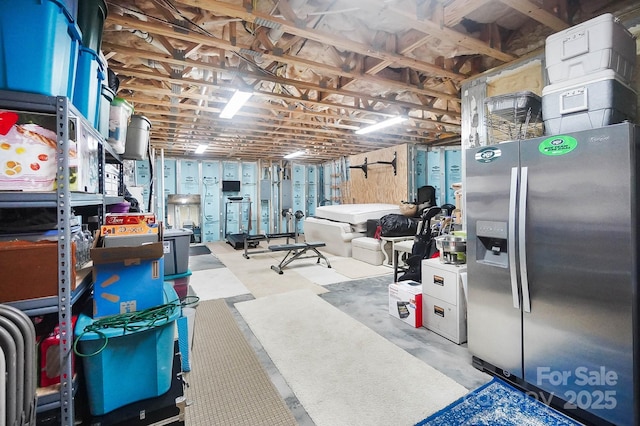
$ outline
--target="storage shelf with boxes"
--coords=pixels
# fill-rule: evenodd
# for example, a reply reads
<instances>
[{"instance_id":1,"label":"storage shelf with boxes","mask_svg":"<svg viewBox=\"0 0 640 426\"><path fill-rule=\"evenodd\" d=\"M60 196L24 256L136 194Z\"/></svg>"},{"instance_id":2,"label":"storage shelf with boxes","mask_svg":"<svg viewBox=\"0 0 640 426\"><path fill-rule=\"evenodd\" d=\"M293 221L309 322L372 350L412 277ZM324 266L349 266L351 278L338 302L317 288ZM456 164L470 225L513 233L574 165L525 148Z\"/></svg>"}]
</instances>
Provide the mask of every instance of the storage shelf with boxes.
<instances>
[{"instance_id":1,"label":"storage shelf with boxes","mask_svg":"<svg viewBox=\"0 0 640 426\"><path fill-rule=\"evenodd\" d=\"M79 246L72 237L80 234L81 228L73 209L84 208L97 212L104 206L105 197L98 192L103 178L99 159L111 155L111 151L104 150L103 140L91 123L86 120L72 104L68 97L0 90L0 107L5 114L1 131L4 135L13 134L3 151L10 154L26 154L37 160L24 163L24 155L19 158L6 158L4 164L10 164L12 170L25 173L2 174L8 178L7 185L0 190L0 201L5 229L9 225L8 212L20 218L20 211L28 211L23 218L40 213L39 219L48 218L34 227L17 229L11 239L23 241L4 245L1 259L7 262L2 268L15 284L9 292L3 292L7 302L30 316L46 316L53 325L59 324L59 336L71 336L74 330L67 314L91 291L90 266L76 271L75 248ZM73 406L77 385L72 366L59 360L70 359L72 341L67 338L60 338L59 343L50 346L48 351L57 353L56 361L48 360L52 380L61 380L54 390L39 387L36 412L58 410L59 424L70 425L75 424ZM55 146L51 156L41 152L48 146ZM27 178L27 173L40 172L38 176ZM29 180L40 181L39 185L33 185ZM7 18L3 10L1 20ZM56 314L58 321L51 321ZM47 212L51 212L50 221Z\"/></svg>"}]
</instances>

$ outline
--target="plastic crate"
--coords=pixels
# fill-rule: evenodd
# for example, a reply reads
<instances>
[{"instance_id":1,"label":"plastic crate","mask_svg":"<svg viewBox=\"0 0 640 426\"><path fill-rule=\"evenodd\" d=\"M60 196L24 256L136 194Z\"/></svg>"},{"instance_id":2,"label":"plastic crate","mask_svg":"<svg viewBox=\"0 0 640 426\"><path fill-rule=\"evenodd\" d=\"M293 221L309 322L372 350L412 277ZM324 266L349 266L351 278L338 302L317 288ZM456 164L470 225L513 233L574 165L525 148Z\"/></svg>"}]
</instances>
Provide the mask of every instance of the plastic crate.
<instances>
[{"instance_id":1,"label":"plastic crate","mask_svg":"<svg viewBox=\"0 0 640 426\"><path fill-rule=\"evenodd\" d=\"M95 128L99 128L100 124L99 121L100 105L102 97L102 83L106 77L104 65L96 52L87 48L81 47L78 57L78 68L76 74L75 87L73 99L73 103L76 107Z\"/></svg>"},{"instance_id":2,"label":"plastic crate","mask_svg":"<svg viewBox=\"0 0 640 426\"><path fill-rule=\"evenodd\" d=\"M99 334L93 331L84 333L86 327L93 325L94 320L85 314L80 315L76 324L75 333L78 339L77 346L81 354L86 355L99 352L92 356L82 357L83 370L85 375L91 415L102 415L128 404L161 395L168 391L171 383L173 354L174 350L175 322L181 315L180 305L175 305L169 316L159 320L152 324L143 321L130 324L127 332L120 328L102 328ZM170 284L166 283L164 287L164 302L168 303L177 301L177 295ZM106 346L101 350L106 340Z\"/></svg>"},{"instance_id":3,"label":"plastic crate","mask_svg":"<svg viewBox=\"0 0 640 426\"><path fill-rule=\"evenodd\" d=\"M182 229L166 229L163 235L164 251L164 276L170 276L188 272L189 253L189 245L193 232L189 229L180 228Z\"/></svg>"},{"instance_id":4,"label":"plastic crate","mask_svg":"<svg viewBox=\"0 0 640 426\"><path fill-rule=\"evenodd\" d=\"M30 0L20 1L19 6L14 0L0 0L0 89L35 93L51 96L65 96L72 99L74 92L74 85L81 34L79 28L72 18L73 11L67 10L64 4L54 1L42 0L38 1ZM73 1L68 6L73 7Z\"/></svg>"},{"instance_id":5,"label":"plastic crate","mask_svg":"<svg viewBox=\"0 0 640 426\"><path fill-rule=\"evenodd\" d=\"M123 154L125 151L125 147L127 135L127 131L130 118L134 111L132 106L125 100L115 96L112 102L111 101L109 117L108 142L114 149L117 154Z\"/></svg>"},{"instance_id":6,"label":"plastic crate","mask_svg":"<svg viewBox=\"0 0 640 426\"><path fill-rule=\"evenodd\" d=\"M103 83L101 87L101 95L99 103L98 119L99 123L98 129L103 137L107 139L109 135L109 130L110 108L112 102L115 94L107 85Z\"/></svg>"},{"instance_id":7,"label":"plastic crate","mask_svg":"<svg viewBox=\"0 0 640 426\"><path fill-rule=\"evenodd\" d=\"M171 283L178 296L180 300L184 300L187 296L188 292L190 277L192 274L191 270L187 270L185 273L172 275L165 275L164 281ZM165 264L166 266L166 259Z\"/></svg>"}]
</instances>

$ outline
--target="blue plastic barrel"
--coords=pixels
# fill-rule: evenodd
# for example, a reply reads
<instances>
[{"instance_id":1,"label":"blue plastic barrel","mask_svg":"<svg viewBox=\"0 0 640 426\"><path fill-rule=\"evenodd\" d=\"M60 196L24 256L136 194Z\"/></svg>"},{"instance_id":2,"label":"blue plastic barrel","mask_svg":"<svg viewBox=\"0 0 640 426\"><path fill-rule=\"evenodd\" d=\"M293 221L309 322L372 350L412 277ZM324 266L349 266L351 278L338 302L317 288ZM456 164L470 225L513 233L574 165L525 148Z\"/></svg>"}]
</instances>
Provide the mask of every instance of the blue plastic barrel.
<instances>
[{"instance_id":1,"label":"blue plastic barrel","mask_svg":"<svg viewBox=\"0 0 640 426\"><path fill-rule=\"evenodd\" d=\"M81 35L78 25L71 19L72 15L61 2L49 0L0 0L0 89L36 93L51 96L60 96L73 97L76 68Z\"/></svg>"}]
</instances>

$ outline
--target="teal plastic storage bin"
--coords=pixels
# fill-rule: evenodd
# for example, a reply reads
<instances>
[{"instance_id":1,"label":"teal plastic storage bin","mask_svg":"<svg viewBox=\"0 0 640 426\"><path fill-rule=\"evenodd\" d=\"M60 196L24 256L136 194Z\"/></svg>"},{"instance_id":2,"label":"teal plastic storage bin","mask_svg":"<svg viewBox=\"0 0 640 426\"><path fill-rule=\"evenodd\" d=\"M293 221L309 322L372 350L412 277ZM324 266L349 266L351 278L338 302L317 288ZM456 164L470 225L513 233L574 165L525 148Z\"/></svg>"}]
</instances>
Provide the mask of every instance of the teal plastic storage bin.
<instances>
[{"instance_id":1,"label":"teal plastic storage bin","mask_svg":"<svg viewBox=\"0 0 640 426\"><path fill-rule=\"evenodd\" d=\"M133 402L162 395L169 390L171 382L176 320L181 316L181 306L177 303L178 297L171 285L167 283L164 285L165 303L176 302L167 316L150 325L146 322L137 322L130 324L128 330L124 332L122 328L100 328L100 334L92 331L83 334L85 328L94 324L95 320L84 314L79 315L75 329L75 334L78 339L76 346L79 353L84 355L99 352L95 355L82 357L83 370L85 375L91 415L102 415ZM108 339L103 350L99 351L105 343L105 335Z\"/></svg>"},{"instance_id":2,"label":"teal plastic storage bin","mask_svg":"<svg viewBox=\"0 0 640 426\"><path fill-rule=\"evenodd\" d=\"M77 22L78 14L78 1L76 0L61 0L61 2L65 8L70 17L72 21Z\"/></svg>"},{"instance_id":3,"label":"teal plastic storage bin","mask_svg":"<svg viewBox=\"0 0 640 426\"><path fill-rule=\"evenodd\" d=\"M180 274L170 275L165 275L164 280L172 285L178 296L180 300L184 300L187 296L190 278L192 271L188 269L186 272ZM165 266L168 260L165 257ZM166 252L164 256L167 256Z\"/></svg>"},{"instance_id":4,"label":"teal plastic storage bin","mask_svg":"<svg viewBox=\"0 0 640 426\"><path fill-rule=\"evenodd\" d=\"M76 75L73 103L76 107L95 128L99 128L99 105L101 101L102 93L102 83L106 77L104 65L95 51L84 47L80 47L78 58L78 65Z\"/></svg>"},{"instance_id":5,"label":"teal plastic storage bin","mask_svg":"<svg viewBox=\"0 0 640 426\"><path fill-rule=\"evenodd\" d=\"M71 14L61 2L47 0L23 0L19 2L12 0L0 0L0 89L35 93L51 96L65 96L72 99L74 92L74 85L81 34L77 25L73 22Z\"/></svg>"}]
</instances>

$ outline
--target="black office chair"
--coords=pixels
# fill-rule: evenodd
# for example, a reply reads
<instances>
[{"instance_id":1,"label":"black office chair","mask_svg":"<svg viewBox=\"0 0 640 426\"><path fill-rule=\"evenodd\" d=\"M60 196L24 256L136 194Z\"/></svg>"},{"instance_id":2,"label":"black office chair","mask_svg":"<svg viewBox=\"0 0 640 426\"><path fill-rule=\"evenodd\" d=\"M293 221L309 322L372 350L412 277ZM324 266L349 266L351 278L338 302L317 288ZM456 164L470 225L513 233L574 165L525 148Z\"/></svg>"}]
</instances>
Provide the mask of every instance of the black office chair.
<instances>
[{"instance_id":1,"label":"black office chair","mask_svg":"<svg viewBox=\"0 0 640 426\"><path fill-rule=\"evenodd\" d=\"M417 193L416 204L417 206L416 217L421 217L425 210L431 207L436 206L436 188L429 185L418 188Z\"/></svg>"}]
</instances>

